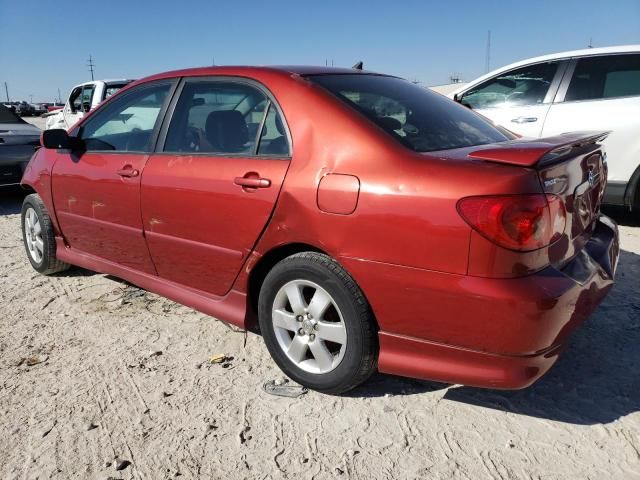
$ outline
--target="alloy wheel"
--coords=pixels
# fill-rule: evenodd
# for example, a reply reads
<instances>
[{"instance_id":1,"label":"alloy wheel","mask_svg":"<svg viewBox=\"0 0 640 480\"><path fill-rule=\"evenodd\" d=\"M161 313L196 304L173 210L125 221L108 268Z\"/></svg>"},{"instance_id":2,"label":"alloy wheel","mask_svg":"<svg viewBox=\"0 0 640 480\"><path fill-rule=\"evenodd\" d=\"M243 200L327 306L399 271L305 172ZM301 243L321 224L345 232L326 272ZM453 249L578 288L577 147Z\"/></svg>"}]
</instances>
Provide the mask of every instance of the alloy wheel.
<instances>
[{"instance_id":1,"label":"alloy wheel","mask_svg":"<svg viewBox=\"0 0 640 480\"><path fill-rule=\"evenodd\" d=\"M29 254L34 262L38 263L42 262L44 249L44 244L42 236L42 229L41 224L35 209L30 207L27 210L25 214L24 227L24 234Z\"/></svg>"},{"instance_id":2,"label":"alloy wheel","mask_svg":"<svg viewBox=\"0 0 640 480\"><path fill-rule=\"evenodd\" d=\"M347 332L343 317L335 301L327 291L315 283L305 280L294 280L283 285L275 296L271 316L277 342L288 358L299 368L309 373L324 374L334 370L343 359L347 343Z\"/></svg>"}]
</instances>

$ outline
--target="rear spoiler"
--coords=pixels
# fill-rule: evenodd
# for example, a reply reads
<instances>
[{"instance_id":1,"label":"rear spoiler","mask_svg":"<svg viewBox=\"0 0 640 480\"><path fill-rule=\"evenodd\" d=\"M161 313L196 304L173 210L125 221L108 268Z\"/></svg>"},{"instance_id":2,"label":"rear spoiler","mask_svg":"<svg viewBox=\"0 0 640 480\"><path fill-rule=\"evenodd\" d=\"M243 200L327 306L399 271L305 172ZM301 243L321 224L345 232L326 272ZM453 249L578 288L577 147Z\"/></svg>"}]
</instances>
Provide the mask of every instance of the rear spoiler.
<instances>
[{"instance_id":1,"label":"rear spoiler","mask_svg":"<svg viewBox=\"0 0 640 480\"><path fill-rule=\"evenodd\" d=\"M525 167L531 167L551 164L598 144L608 136L610 132L574 132L534 140L528 139L520 139L500 144L488 145L484 148L480 148L469 153L468 157L473 159Z\"/></svg>"}]
</instances>

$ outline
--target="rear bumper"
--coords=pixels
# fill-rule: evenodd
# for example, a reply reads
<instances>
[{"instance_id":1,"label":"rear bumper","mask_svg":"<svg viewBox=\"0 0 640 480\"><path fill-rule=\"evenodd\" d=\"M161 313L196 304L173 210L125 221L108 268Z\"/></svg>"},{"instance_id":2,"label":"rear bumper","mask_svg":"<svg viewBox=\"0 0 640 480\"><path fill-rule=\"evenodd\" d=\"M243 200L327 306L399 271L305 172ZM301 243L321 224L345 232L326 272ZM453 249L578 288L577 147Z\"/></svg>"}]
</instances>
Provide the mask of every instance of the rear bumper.
<instances>
[{"instance_id":1,"label":"rear bumper","mask_svg":"<svg viewBox=\"0 0 640 480\"><path fill-rule=\"evenodd\" d=\"M386 373L484 387L514 389L526 387L543 375L556 361L570 333L588 317L611 289L619 254L618 231L614 222L603 215L598 221L592 237L582 251L561 270L550 267L533 275L515 279L494 279L463 276L434 276L433 272L420 273L415 269L393 277L388 271L375 282L387 281L384 301L377 305L375 296L371 302L381 327L379 370ZM403 309L385 311L383 305L393 304L396 296L404 301ZM363 289L368 296L369 286L366 279ZM412 316L402 314L408 308Z\"/></svg>"},{"instance_id":2,"label":"rear bumper","mask_svg":"<svg viewBox=\"0 0 640 480\"><path fill-rule=\"evenodd\" d=\"M387 373L415 378L496 389L519 389L531 385L552 367L562 350L562 345L533 355L513 356L495 354L430 342L410 337L380 332L379 336L380 348L379 371Z\"/></svg>"}]
</instances>

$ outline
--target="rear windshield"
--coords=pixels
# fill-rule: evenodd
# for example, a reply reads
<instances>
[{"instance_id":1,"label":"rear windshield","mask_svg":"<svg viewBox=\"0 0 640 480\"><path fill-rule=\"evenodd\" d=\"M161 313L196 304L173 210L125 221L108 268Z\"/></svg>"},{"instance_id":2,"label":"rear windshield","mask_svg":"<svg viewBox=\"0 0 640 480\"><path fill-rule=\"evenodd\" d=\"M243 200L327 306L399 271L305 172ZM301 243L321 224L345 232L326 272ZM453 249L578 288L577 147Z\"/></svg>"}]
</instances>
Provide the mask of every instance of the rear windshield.
<instances>
[{"instance_id":1,"label":"rear windshield","mask_svg":"<svg viewBox=\"0 0 640 480\"><path fill-rule=\"evenodd\" d=\"M419 152L427 152L473 146L506 141L515 138L505 131L501 131L486 120L464 107L434 92L399 78L365 74L309 75L310 80L320 85L359 111L410 149Z\"/></svg>"},{"instance_id":2,"label":"rear windshield","mask_svg":"<svg viewBox=\"0 0 640 480\"><path fill-rule=\"evenodd\" d=\"M0 123L27 123L23 120L16 114L7 108L3 105L0 105Z\"/></svg>"}]
</instances>

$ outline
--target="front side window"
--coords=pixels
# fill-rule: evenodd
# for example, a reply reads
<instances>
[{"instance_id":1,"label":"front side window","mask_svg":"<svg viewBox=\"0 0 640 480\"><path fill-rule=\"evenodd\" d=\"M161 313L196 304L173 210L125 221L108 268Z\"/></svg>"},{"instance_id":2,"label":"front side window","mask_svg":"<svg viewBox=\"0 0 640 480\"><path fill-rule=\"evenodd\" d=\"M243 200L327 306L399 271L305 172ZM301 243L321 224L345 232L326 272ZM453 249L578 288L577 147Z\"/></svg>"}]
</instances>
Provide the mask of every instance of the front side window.
<instances>
[{"instance_id":1,"label":"front side window","mask_svg":"<svg viewBox=\"0 0 640 480\"><path fill-rule=\"evenodd\" d=\"M171 88L171 82L152 85L143 85L126 93L121 98L116 98L95 114L81 127L80 136L84 141L88 150L134 151L143 152L150 151L153 134L160 113L167 99L168 94Z\"/></svg>"},{"instance_id":2,"label":"front side window","mask_svg":"<svg viewBox=\"0 0 640 480\"><path fill-rule=\"evenodd\" d=\"M640 95L640 55L634 54L586 58L580 59L578 62L565 97L565 101L591 100Z\"/></svg>"},{"instance_id":3,"label":"front side window","mask_svg":"<svg viewBox=\"0 0 640 480\"><path fill-rule=\"evenodd\" d=\"M93 96L95 89L95 85L87 85L83 87L82 92L81 98L82 110L84 112L90 112L91 108Z\"/></svg>"},{"instance_id":4,"label":"front side window","mask_svg":"<svg viewBox=\"0 0 640 480\"><path fill-rule=\"evenodd\" d=\"M504 133L475 113L436 93L398 78L375 75L353 74L339 74L337 75L317 75L308 77L363 114L410 149L419 152L425 152L465 147L505 141L514 138Z\"/></svg>"},{"instance_id":5,"label":"front side window","mask_svg":"<svg viewBox=\"0 0 640 480\"><path fill-rule=\"evenodd\" d=\"M464 94L461 99L462 104L475 109L535 105L543 103L557 69L558 63L542 63L521 68L501 74L471 89Z\"/></svg>"},{"instance_id":6,"label":"front side window","mask_svg":"<svg viewBox=\"0 0 640 480\"><path fill-rule=\"evenodd\" d=\"M262 92L250 85L229 81L186 81L170 123L164 148L164 152L207 153L241 155L255 155L257 148L257 142L264 117L272 110L277 114L275 107L270 107L271 103ZM273 124L270 137L264 139L265 148L275 139L277 130L274 120L270 120Z\"/></svg>"},{"instance_id":7,"label":"front side window","mask_svg":"<svg viewBox=\"0 0 640 480\"><path fill-rule=\"evenodd\" d=\"M77 112L81 111L82 101L82 87L76 87L71 93L69 99L73 112Z\"/></svg>"}]
</instances>

